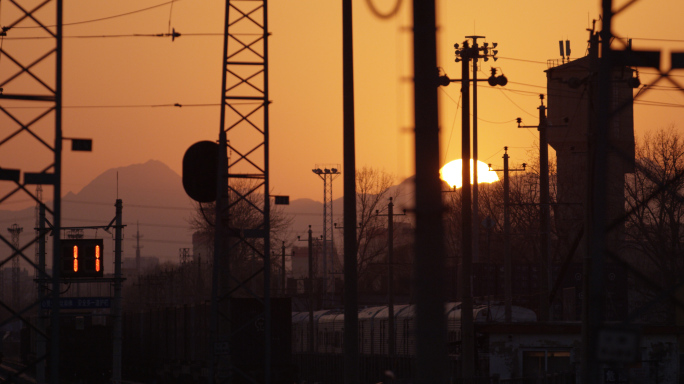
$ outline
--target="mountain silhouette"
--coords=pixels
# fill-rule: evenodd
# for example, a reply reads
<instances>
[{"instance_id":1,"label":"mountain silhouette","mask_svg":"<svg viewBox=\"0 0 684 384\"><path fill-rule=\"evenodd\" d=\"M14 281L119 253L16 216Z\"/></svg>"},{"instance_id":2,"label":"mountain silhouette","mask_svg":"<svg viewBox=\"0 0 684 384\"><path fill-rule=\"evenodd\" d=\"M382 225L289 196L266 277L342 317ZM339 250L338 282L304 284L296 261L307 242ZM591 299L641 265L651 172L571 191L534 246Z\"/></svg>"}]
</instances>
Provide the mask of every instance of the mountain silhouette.
<instances>
[{"instance_id":1,"label":"mountain silhouette","mask_svg":"<svg viewBox=\"0 0 684 384\"><path fill-rule=\"evenodd\" d=\"M192 255L192 229L189 222L196 205L183 190L181 177L161 161L150 160L145 163L110 169L98 176L77 193L68 192L62 199L62 227L82 227L107 226L115 217L115 202L118 197L123 203L122 217L124 228L123 259L135 257L136 233L139 227L141 251L141 257L157 257L160 262L178 262L180 248L189 248ZM284 237L288 245L306 245L296 243L297 235L304 241L307 237L308 225L312 226L314 236L321 236L323 227L323 203L309 199L295 199L285 206L274 206L293 220ZM0 224L5 237L10 238L5 229L16 223L24 229L19 241L22 246L34 239L35 207L15 211L0 210ZM411 209L413 205L413 178L411 177L390 189L399 189L399 196L395 201L395 210ZM114 230L106 232L102 229L84 229L84 238L105 238L105 252L113 262ZM341 228L343 220L343 198L339 197L333 200L333 221ZM332 228L337 246L342 246L342 230ZM9 256L10 249L6 244L0 244L0 258ZM33 259L34 250L31 246L24 254ZM105 273L113 272L113 266L106 262ZM29 265L22 262L22 269ZM52 202L48 200L47 205L52 207ZM48 251L51 244L48 240Z\"/></svg>"},{"instance_id":2,"label":"mountain silhouette","mask_svg":"<svg viewBox=\"0 0 684 384\"><path fill-rule=\"evenodd\" d=\"M123 201L122 218L124 226L123 258L135 257L136 233L138 224L140 233L141 256L158 258L160 262L178 262L180 248L192 248L191 231L188 221L194 209L193 201L184 193L180 176L160 161L151 160L145 163L110 169L101 174L77 193L68 192L62 199L62 227L81 227L106 226L116 217L115 204L117 197ZM0 211L0 217L8 219L0 220L9 227L15 223L24 228L20 238L20 244L26 244L34 238L35 216L35 208L32 207L17 211ZM86 229L82 232L86 238L105 238L105 252L113 262L114 238L114 230L110 229L108 233L101 229ZM0 254L3 258L9 256L9 247L3 244ZM105 263L105 273L112 271L113 267ZM33 255L32 246L26 254ZM48 201L47 205L51 208L52 202Z\"/></svg>"}]
</instances>

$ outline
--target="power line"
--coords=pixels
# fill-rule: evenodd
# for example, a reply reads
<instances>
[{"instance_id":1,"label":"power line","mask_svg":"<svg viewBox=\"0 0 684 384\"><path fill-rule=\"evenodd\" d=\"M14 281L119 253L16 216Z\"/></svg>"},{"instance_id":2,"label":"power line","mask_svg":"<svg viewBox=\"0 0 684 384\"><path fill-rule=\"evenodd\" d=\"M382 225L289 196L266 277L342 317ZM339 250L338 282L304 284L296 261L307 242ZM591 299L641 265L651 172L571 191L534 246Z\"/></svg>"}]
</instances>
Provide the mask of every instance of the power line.
<instances>
[{"instance_id":1,"label":"power line","mask_svg":"<svg viewBox=\"0 0 684 384\"><path fill-rule=\"evenodd\" d=\"M508 57L497 57L500 59L504 59L516 61L527 62L531 63L547 65L547 62L538 61L525 59L521 59Z\"/></svg>"},{"instance_id":2,"label":"power line","mask_svg":"<svg viewBox=\"0 0 684 384\"><path fill-rule=\"evenodd\" d=\"M684 108L684 104L669 103L659 102L644 100L635 100L634 103L635 104L643 105L648 106L670 107L677 108Z\"/></svg>"},{"instance_id":3,"label":"power line","mask_svg":"<svg viewBox=\"0 0 684 384\"><path fill-rule=\"evenodd\" d=\"M194 210L194 208L192 207L167 206L146 205L130 204L126 204L126 207L144 208L155 209L159 209L182 210ZM62 199L62 202L66 202L74 204L99 205L108 206L112 206L111 202L86 201L79 201L66 199Z\"/></svg>"},{"instance_id":4,"label":"power line","mask_svg":"<svg viewBox=\"0 0 684 384\"><path fill-rule=\"evenodd\" d=\"M182 0L172 0L167 2L141 9L129 12L124 13L101 18L94 19L62 24L63 26L67 26L78 25L96 22L127 16L143 12L170 4L173 5L173 3ZM17 28L18 29L24 29L43 28L40 26L32 26L16 27L16 26L11 29ZM56 27L56 25L49 25L45 27Z\"/></svg>"},{"instance_id":5,"label":"power line","mask_svg":"<svg viewBox=\"0 0 684 384\"><path fill-rule=\"evenodd\" d=\"M181 36L188 37L224 36L224 33L185 33L173 32L171 33L161 33L139 34L123 34L101 35L69 35L61 37L64 39L79 39L102 38L119 38L142 37L150 38L153 37L169 37L176 38ZM28 36L26 37L6 37L7 40L37 40L52 39L55 37L49 36ZM231 34L235 36L262 36L257 34L247 33L249 34Z\"/></svg>"},{"instance_id":6,"label":"power line","mask_svg":"<svg viewBox=\"0 0 684 384\"><path fill-rule=\"evenodd\" d=\"M678 39L672 39L652 38L647 38L631 37L629 38L620 38L618 39L625 40L640 40L649 41L668 42L679 42L683 44L684 40Z\"/></svg>"},{"instance_id":7,"label":"power line","mask_svg":"<svg viewBox=\"0 0 684 384\"><path fill-rule=\"evenodd\" d=\"M522 111L527 114L534 117L538 117L528 112L516 103L507 95L503 92L501 94L505 96L508 100ZM501 90L503 89L499 88L497 89Z\"/></svg>"},{"instance_id":8,"label":"power line","mask_svg":"<svg viewBox=\"0 0 684 384\"><path fill-rule=\"evenodd\" d=\"M144 223L135 223L142 227L166 228L173 228L187 230L193 230L189 225L178 225L166 224ZM64 221L68 222L93 223L101 223L101 220L85 219L69 217L63 217ZM129 223L123 223L126 225L134 225Z\"/></svg>"},{"instance_id":9,"label":"power line","mask_svg":"<svg viewBox=\"0 0 684 384\"><path fill-rule=\"evenodd\" d=\"M185 107L213 107L220 106L220 103L208 103L186 104L175 103L173 104L161 104L119 105L83 105L63 106L64 109L92 109L131 108L161 108L176 107L180 108ZM44 108L46 107L26 106L11 106L4 109L37 109ZM239 103L231 102L230 105L249 105L262 104L258 102L247 102Z\"/></svg>"}]
</instances>

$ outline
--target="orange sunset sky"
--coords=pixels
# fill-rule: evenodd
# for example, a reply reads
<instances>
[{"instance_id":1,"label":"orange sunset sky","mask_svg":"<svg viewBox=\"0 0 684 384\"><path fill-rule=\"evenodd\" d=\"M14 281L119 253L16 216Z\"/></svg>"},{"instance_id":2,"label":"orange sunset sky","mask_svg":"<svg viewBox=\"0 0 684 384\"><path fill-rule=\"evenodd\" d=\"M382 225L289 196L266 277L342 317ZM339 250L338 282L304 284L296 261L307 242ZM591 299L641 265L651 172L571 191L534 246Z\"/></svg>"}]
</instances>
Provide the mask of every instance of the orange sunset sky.
<instances>
[{"instance_id":1,"label":"orange sunset sky","mask_svg":"<svg viewBox=\"0 0 684 384\"><path fill-rule=\"evenodd\" d=\"M180 175L183 152L194 142L218 138L224 1L212 0L181 0L166 3L162 0L64 0L64 20L66 24L109 17L163 4L153 9L101 21L64 26L63 136L93 138L93 153L63 151L63 192L77 192L105 170L155 159L164 162ZM487 78L493 65L510 80L504 89L479 82L479 160L500 166L504 146L508 146L513 165L530 161L538 135L536 130L516 128L515 117L522 117L525 125L537 125L538 93L545 93L547 59L559 60L558 40L571 40L571 59L585 56L590 22L600 16L599 0L573 0L467 1L438 0L438 65L452 78L460 78L460 64L454 62L453 43L462 43L466 35L481 35L498 44L499 61L482 62L478 77ZM342 92L341 1L328 0L271 0L269 4L271 171L271 193L323 201L321 179L310 171L317 164L342 163ZM384 21L373 16L365 0L356 0L354 6L357 167L374 166L397 176L397 183L413 174L411 1L403 1L398 16ZM670 51L684 51L683 2L679 0L640 0L615 18L613 32L619 37L632 38L634 49L661 50L666 58ZM684 131L684 92L671 89L672 83L662 82L634 104L636 138L651 130L673 125ZM444 164L460 157L460 84L440 88L441 156ZM0 147L0 167L39 172L39 166L27 163L25 152L33 150L27 137L17 137L11 144ZM43 40L16 40L9 32L2 49L31 56ZM170 27L184 35L172 42L170 37L111 37L117 35L168 33ZM27 81L5 86L5 93L30 93L32 85ZM0 62L0 76L4 78L17 68L5 57ZM642 84L652 83L656 68L639 69ZM0 26L13 20L11 4L3 4ZM372 0L376 7L387 11L399 0ZM334 183L335 199L342 195L342 177ZM684 85L684 71L672 72L674 80ZM0 125L0 135L6 136L10 129ZM669 59L663 59L662 70L669 69ZM21 31L23 37L39 32ZM615 1L615 9L628 1ZM112 201L115 193L102 199ZM54 129L47 123L42 129Z\"/></svg>"}]
</instances>

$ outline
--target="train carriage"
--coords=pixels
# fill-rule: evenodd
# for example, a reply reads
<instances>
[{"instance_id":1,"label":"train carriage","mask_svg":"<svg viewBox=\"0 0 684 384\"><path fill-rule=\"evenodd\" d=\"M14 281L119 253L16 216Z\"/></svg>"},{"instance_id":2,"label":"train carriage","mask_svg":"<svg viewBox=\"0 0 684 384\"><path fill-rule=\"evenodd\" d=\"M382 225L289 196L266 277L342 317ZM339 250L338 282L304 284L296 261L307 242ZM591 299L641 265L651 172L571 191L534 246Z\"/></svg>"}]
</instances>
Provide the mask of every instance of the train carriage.
<instances>
[{"instance_id":1,"label":"train carriage","mask_svg":"<svg viewBox=\"0 0 684 384\"><path fill-rule=\"evenodd\" d=\"M360 310L358 316L359 353L363 356L388 356L389 326L389 311L387 306L377 306ZM314 316L315 353L324 354L339 354L343 353L344 314L339 310L315 311ZM395 319L395 355L409 357L415 355L415 305L395 305L394 311ZM458 355L461 341L461 302L456 302L445 303L445 315L447 323L447 339L450 355ZM308 325L309 317L308 312L297 312L292 315L292 349L294 353L303 353L308 352ZM473 309L473 321L477 323L484 322L501 322L505 320L505 306L497 303L492 305L476 305ZM536 322L536 314L527 308L512 306L512 322Z\"/></svg>"}]
</instances>

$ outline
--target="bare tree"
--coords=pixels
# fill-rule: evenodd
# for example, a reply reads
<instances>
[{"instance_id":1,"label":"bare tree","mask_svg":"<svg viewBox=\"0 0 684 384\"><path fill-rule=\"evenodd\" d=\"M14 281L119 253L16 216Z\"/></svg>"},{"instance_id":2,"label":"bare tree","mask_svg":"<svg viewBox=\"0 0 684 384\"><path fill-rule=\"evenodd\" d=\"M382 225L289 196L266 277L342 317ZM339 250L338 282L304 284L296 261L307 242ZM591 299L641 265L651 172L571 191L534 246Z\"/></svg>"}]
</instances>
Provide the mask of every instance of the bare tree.
<instances>
[{"instance_id":1,"label":"bare tree","mask_svg":"<svg viewBox=\"0 0 684 384\"><path fill-rule=\"evenodd\" d=\"M368 267L374 264L384 263L387 250L387 218L386 216L390 197L396 200L400 193L399 188L390 188L394 185L395 177L385 171L368 167L364 167L356 171L357 217L359 221L359 227L357 231L358 267L360 284L372 277L373 269ZM394 213L402 213L397 211Z\"/></svg>"},{"instance_id":2,"label":"bare tree","mask_svg":"<svg viewBox=\"0 0 684 384\"><path fill-rule=\"evenodd\" d=\"M511 243L514 262L523 263L534 263L538 261L539 227L539 164L538 158L523 172L510 172L509 198L511 227ZM480 231L480 251L479 260L488 262L503 263L504 205L503 174L499 173L500 182L484 183L479 184L479 197L478 202L481 221L474 230ZM446 210L445 221L447 248L455 258L456 263L460 262L461 236L461 189L445 190L444 199ZM551 200L555 202L555 186L551 185ZM551 176L555 175L555 167L550 163Z\"/></svg>"},{"instance_id":3,"label":"bare tree","mask_svg":"<svg viewBox=\"0 0 684 384\"><path fill-rule=\"evenodd\" d=\"M259 211L263 209L264 200L262 195L247 192L255 189L253 181L232 181L229 193L230 208L229 225L231 231L237 238L244 230L261 229L263 217ZM263 244L260 244L261 238L254 238L239 242L232 242L230 254L230 273L240 279L246 279L263 265L263 260L256 250L263 249ZM205 248L213 255L215 212L215 203L198 203L189 221L191 227L204 243ZM279 250L293 218L284 213L283 209L275 204L270 204L270 243L272 250ZM273 253L270 255L272 269L277 272L281 267L281 258ZM241 199L237 196L247 196Z\"/></svg>"},{"instance_id":4,"label":"bare tree","mask_svg":"<svg viewBox=\"0 0 684 384\"><path fill-rule=\"evenodd\" d=\"M642 141L637 143L635 172L627 177L625 185L627 215L625 228L628 250L632 255L631 261L635 268L648 274L651 282L640 291L649 295L658 293L653 288L657 286L666 291L675 288L681 281L684 267L684 137L673 126L645 135Z\"/></svg>"}]
</instances>

